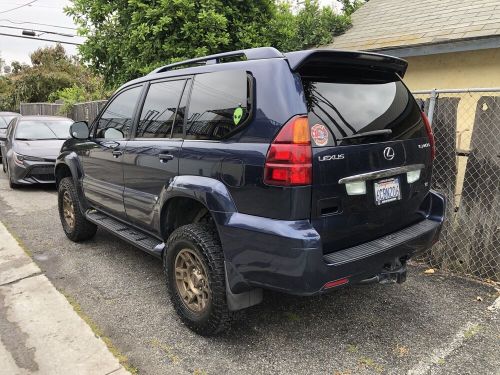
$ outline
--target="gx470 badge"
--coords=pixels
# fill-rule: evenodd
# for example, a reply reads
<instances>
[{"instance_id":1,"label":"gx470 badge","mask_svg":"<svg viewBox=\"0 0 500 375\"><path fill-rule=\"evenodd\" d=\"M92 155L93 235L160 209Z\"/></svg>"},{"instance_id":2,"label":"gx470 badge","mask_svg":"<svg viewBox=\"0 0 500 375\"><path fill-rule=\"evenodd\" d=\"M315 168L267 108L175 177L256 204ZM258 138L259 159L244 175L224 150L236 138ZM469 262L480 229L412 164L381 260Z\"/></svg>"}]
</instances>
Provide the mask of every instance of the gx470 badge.
<instances>
[{"instance_id":1,"label":"gx470 badge","mask_svg":"<svg viewBox=\"0 0 500 375\"><path fill-rule=\"evenodd\" d=\"M325 125L319 124L315 124L311 129L311 136L317 146L324 146L328 144L329 138L329 134L328 130Z\"/></svg>"}]
</instances>

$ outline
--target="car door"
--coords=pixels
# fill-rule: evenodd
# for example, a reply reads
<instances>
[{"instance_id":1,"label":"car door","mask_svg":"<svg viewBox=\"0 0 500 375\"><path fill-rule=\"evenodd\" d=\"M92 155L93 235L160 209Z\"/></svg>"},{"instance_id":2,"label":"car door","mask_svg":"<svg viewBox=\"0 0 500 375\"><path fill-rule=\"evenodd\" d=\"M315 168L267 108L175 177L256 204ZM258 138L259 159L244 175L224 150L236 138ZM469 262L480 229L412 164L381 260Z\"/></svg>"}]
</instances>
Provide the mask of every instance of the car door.
<instances>
[{"instance_id":1,"label":"car door","mask_svg":"<svg viewBox=\"0 0 500 375\"><path fill-rule=\"evenodd\" d=\"M125 218L125 211L123 203L123 170L122 163L124 150L131 131L143 85L139 85L123 89L113 97L102 113L93 124L91 144L82 156L84 168L83 188L87 200L97 208L119 218Z\"/></svg>"},{"instance_id":2,"label":"car door","mask_svg":"<svg viewBox=\"0 0 500 375\"><path fill-rule=\"evenodd\" d=\"M186 78L157 81L151 82L147 90L134 135L127 144L123 158L124 178L124 204L128 220L133 223L148 230L153 230L155 217L159 210L158 203L160 194L173 178L178 175L179 163L179 156L183 141L182 136L186 98L190 80Z\"/></svg>"}]
</instances>

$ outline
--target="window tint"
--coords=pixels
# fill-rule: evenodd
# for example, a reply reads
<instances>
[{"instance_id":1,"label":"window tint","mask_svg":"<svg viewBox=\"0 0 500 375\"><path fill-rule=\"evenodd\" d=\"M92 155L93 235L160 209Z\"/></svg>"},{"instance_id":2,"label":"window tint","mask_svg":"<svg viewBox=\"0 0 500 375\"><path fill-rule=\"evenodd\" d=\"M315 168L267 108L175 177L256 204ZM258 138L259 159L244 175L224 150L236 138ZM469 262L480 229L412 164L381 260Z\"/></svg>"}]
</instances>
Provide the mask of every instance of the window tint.
<instances>
[{"instance_id":1,"label":"window tint","mask_svg":"<svg viewBox=\"0 0 500 375\"><path fill-rule=\"evenodd\" d=\"M303 80L304 88L309 115L309 121L311 125L318 124L326 124L339 144L348 144L369 143L377 141L425 137L426 135L419 108L417 104L407 89L401 81L378 83L347 83L323 82ZM360 133L376 131L389 128L393 133L376 136L358 137L342 140L342 138L351 136Z\"/></svg>"},{"instance_id":2,"label":"window tint","mask_svg":"<svg viewBox=\"0 0 500 375\"><path fill-rule=\"evenodd\" d=\"M142 85L125 91L117 95L107 108L99 120L97 125L96 138L117 139L128 138L132 124L132 118L136 104L142 89Z\"/></svg>"},{"instance_id":3,"label":"window tint","mask_svg":"<svg viewBox=\"0 0 500 375\"><path fill-rule=\"evenodd\" d=\"M226 71L196 75L189 105L188 123L186 134L186 139L221 139L242 125L248 117L250 110L248 97L249 89L249 79L246 71Z\"/></svg>"},{"instance_id":4,"label":"window tint","mask_svg":"<svg viewBox=\"0 0 500 375\"><path fill-rule=\"evenodd\" d=\"M179 122L182 130L183 117L178 112L176 117L177 107L185 85L186 80L179 80L175 81L170 81L166 82L152 83L148 91L144 105L141 114L137 131L136 137L149 138L170 138L172 131L172 127L174 123Z\"/></svg>"}]
</instances>

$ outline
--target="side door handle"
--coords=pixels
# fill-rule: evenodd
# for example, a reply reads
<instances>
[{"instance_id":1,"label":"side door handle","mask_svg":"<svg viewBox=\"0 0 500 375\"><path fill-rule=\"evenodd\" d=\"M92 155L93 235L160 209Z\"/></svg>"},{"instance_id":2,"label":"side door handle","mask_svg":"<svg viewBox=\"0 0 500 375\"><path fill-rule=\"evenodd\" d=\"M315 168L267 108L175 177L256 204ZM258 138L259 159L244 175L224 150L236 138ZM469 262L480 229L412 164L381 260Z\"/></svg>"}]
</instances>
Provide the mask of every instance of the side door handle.
<instances>
[{"instance_id":1,"label":"side door handle","mask_svg":"<svg viewBox=\"0 0 500 375\"><path fill-rule=\"evenodd\" d=\"M159 154L158 157L161 160L159 161L164 163L170 160L173 160L174 158L175 157L171 154L165 153L161 153L163 154Z\"/></svg>"},{"instance_id":2,"label":"side door handle","mask_svg":"<svg viewBox=\"0 0 500 375\"><path fill-rule=\"evenodd\" d=\"M116 150L112 151L112 153L113 157L117 158L123 155L123 151L117 150Z\"/></svg>"}]
</instances>

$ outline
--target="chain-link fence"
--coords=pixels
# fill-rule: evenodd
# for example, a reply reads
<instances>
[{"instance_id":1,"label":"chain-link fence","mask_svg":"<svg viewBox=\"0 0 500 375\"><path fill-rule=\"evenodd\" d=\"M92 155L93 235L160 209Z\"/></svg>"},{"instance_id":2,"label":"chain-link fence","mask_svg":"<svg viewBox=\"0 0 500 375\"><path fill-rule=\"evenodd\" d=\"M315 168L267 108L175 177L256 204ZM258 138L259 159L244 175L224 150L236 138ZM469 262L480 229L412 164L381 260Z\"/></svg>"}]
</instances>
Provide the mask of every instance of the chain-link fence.
<instances>
[{"instance_id":1,"label":"chain-link fence","mask_svg":"<svg viewBox=\"0 0 500 375\"><path fill-rule=\"evenodd\" d=\"M432 266L467 275L500 281L500 88L488 89L442 90L419 91L414 93L431 120L437 149L434 165L432 187L447 196L448 201L447 216L440 240L422 259Z\"/></svg>"}]
</instances>

